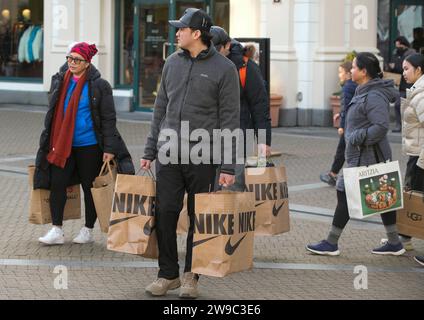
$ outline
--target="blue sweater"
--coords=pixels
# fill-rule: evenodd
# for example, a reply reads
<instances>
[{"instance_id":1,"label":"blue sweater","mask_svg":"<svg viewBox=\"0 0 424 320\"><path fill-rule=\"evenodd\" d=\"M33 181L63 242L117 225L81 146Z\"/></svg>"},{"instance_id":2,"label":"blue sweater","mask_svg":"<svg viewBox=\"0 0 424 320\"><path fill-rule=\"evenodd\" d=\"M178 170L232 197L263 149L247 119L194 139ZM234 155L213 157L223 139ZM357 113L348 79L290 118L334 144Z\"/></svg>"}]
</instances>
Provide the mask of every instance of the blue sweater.
<instances>
[{"instance_id":1,"label":"blue sweater","mask_svg":"<svg viewBox=\"0 0 424 320\"><path fill-rule=\"evenodd\" d=\"M345 124L346 114L349 108L349 104L350 104L355 93L357 86L357 84L350 79L349 78L344 84L342 88L341 111L342 110L340 115L341 119L340 124L340 128L345 128Z\"/></svg>"},{"instance_id":2,"label":"blue sweater","mask_svg":"<svg viewBox=\"0 0 424 320\"><path fill-rule=\"evenodd\" d=\"M91 117L91 113L89 99L88 84L87 82L84 86L79 102L78 109L75 122L75 126L73 138L73 147L78 147L89 146L98 144L93 126L93 122ZM67 94L64 105L64 112L66 113L71 96L76 87L77 82L72 77L67 91Z\"/></svg>"}]
</instances>

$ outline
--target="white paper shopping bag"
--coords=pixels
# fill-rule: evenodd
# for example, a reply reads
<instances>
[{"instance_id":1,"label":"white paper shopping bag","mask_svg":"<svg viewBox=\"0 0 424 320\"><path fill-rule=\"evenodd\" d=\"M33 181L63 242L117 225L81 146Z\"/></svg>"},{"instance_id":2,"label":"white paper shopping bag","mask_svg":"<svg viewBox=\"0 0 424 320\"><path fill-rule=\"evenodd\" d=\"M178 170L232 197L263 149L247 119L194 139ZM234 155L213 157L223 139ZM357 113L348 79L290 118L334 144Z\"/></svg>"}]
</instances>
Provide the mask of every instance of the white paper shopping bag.
<instances>
[{"instance_id":1,"label":"white paper shopping bag","mask_svg":"<svg viewBox=\"0 0 424 320\"><path fill-rule=\"evenodd\" d=\"M343 173L349 213L350 217L358 218L362 219L377 214L381 214L386 212L398 210L403 208L403 188L399 165L399 161L392 161L368 166L348 168L343 169Z\"/></svg>"}]
</instances>

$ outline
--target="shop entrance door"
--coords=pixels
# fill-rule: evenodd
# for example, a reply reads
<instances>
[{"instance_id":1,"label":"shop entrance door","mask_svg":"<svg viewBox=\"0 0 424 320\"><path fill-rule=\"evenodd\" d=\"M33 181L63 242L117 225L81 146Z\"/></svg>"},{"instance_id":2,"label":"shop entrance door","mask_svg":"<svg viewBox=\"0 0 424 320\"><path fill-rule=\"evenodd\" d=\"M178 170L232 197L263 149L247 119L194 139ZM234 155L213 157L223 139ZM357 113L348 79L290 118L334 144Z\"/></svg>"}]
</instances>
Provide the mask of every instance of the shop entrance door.
<instances>
[{"instance_id":1,"label":"shop entrance door","mask_svg":"<svg viewBox=\"0 0 424 320\"><path fill-rule=\"evenodd\" d=\"M134 67L134 110L143 111L153 111L154 103L159 87L163 67L167 56L176 50L175 39L176 30L169 25L168 21L177 19L182 16L185 10L190 7L201 8L210 14L210 0L196 0L192 1L170 0L134 0L134 7L134 43L134 56L135 60Z\"/></svg>"},{"instance_id":2,"label":"shop entrance door","mask_svg":"<svg viewBox=\"0 0 424 320\"><path fill-rule=\"evenodd\" d=\"M391 39L390 43L391 47L391 53L395 49L394 40L399 36L405 36L411 44L411 48L414 40L414 29L419 28L423 28L424 24L424 7L423 0L393 0L391 8L391 15L392 19L391 24ZM420 44L419 48L415 48L424 51L424 46Z\"/></svg>"}]
</instances>

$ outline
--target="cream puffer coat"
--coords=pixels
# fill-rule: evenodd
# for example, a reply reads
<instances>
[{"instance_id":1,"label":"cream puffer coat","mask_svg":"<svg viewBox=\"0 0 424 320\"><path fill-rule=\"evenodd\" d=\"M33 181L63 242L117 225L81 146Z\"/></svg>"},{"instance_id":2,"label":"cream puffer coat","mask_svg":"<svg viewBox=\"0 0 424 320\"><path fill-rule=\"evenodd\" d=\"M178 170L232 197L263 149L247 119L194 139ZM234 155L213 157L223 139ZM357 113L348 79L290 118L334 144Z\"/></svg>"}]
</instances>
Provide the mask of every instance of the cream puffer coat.
<instances>
[{"instance_id":1,"label":"cream puffer coat","mask_svg":"<svg viewBox=\"0 0 424 320\"><path fill-rule=\"evenodd\" d=\"M403 127L403 151L410 156L419 156L419 159L417 163L418 166L424 169L424 76L423 74L410 89L407 89L407 97L402 101Z\"/></svg>"}]
</instances>

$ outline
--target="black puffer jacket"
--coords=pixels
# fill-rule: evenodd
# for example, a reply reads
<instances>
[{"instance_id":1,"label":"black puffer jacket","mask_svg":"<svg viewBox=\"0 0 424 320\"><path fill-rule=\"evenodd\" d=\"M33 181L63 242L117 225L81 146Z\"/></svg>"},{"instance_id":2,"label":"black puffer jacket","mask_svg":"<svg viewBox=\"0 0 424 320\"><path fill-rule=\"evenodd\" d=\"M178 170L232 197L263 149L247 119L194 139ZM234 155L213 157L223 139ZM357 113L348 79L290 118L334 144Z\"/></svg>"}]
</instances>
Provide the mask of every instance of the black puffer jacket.
<instances>
[{"instance_id":1,"label":"black puffer jacket","mask_svg":"<svg viewBox=\"0 0 424 320\"><path fill-rule=\"evenodd\" d=\"M269 110L269 99L265 84L258 65L250 59L247 64L246 81L244 90L240 85L240 126L242 130L251 129L266 129L266 144L270 146L271 144L271 120ZM235 64L238 71L244 66L243 53L243 48L241 44L235 40L232 40L228 58Z\"/></svg>"},{"instance_id":2,"label":"black puffer jacket","mask_svg":"<svg viewBox=\"0 0 424 320\"><path fill-rule=\"evenodd\" d=\"M95 134L100 147L103 152L114 154L118 165L118 172L125 174L133 174L135 172L131 157L125 144L121 136L116 127L116 115L111 86L106 80L102 79L99 71L91 64L87 76L90 99L90 105ZM56 75L52 77L51 87L49 93L49 108L45 118L45 127L40 138L40 147L37 153L35 166L36 166L34 177L34 189L50 189L50 164L46 158L49 151L51 128L56 103L59 98L60 89L64 79L64 76L68 68L65 64ZM69 185L74 185L79 183L79 177L75 174L72 178Z\"/></svg>"}]
</instances>

